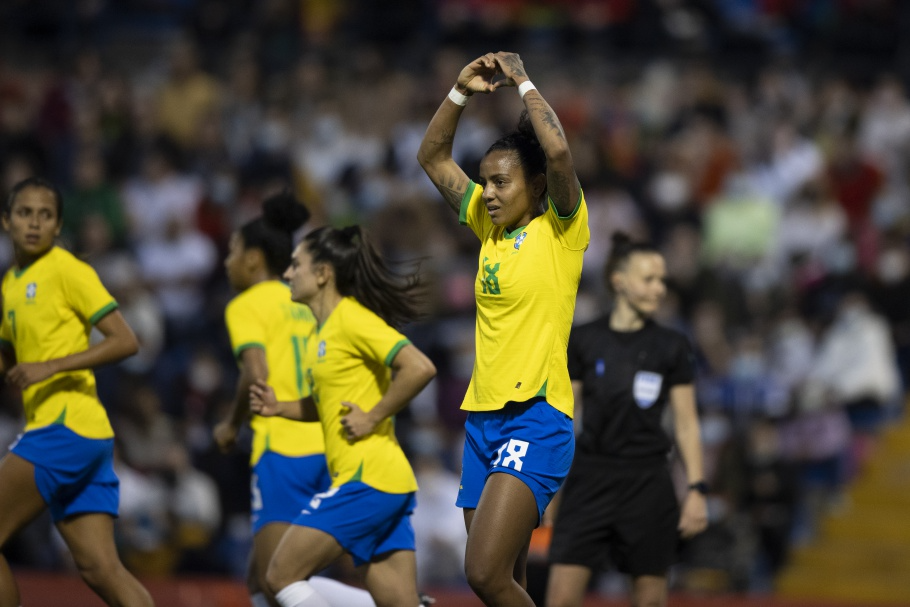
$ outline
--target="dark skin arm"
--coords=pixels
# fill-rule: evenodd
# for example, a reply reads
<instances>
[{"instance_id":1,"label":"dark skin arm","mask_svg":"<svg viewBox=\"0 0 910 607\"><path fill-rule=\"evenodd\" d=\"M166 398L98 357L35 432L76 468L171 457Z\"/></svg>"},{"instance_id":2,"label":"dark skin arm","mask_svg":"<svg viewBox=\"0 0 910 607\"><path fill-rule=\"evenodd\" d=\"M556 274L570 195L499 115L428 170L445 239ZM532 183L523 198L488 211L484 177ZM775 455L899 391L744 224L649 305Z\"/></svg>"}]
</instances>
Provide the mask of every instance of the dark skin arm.
<instances>
[{"instance_id":1,"label":"dark skin arm","mask_svg":"<svg viewBox=\"0 0 910 607\"><path fill-rule=\"evenodd\" d=\"M121 360L138 352L138 340L118 309L105 316L95 325L104 336L102 341L81 352L48 361L28 363L20 363L10 368L6 375L7 382L21 389L25 389L58 373L93 368Z\"/></svg>"},{"instance_id":2,"label":"dark skin arm","mask_svg":"<svg viewBox=\"0 0 910 607\"><path fill-rule=\"evenodd\" d=\"M235 394L229 416L216 425L213 430L213 436L220 449L224 452L228 452L235 445L238 433L242 425L250 416L250 387L258 380L268 380L268 367L265 352L262 348L252 347L242 351L240 358L241 364Z\"/></svg>"},{"instance_id":3,"label":"dark skin arm","mask_svg":"<svg viewBox=\"0 0 910 607\"><path fill-rule=\"evenodd\" d=\"M575 171L572 157L564 131L555 112L536 89L531 89L524 95L523 99L536 135L547 158L547 193L561 216L568 216L575 208L579 198L580 187ZM494 55L497 66L506 78L502 83L508 86L518 86L529 80L520 57L516 53L500 52Z\"/></svg>"},{"instance_id":4,"label":"dark skin arm","mask_svg":"<svg viewBox=\"0 0 910 607\"><path fill-rule=\"evenodd\" d=\"M446 97L429 124L418 152L418 161L451 208L458 214L461 201L468 187L469 178L452 158L452 149L456 128L464 107L456 104ZM456 90L468 96L478 93L492 93L502 84L491 82L498 70L493 54L488 54L474 60L461 71L455 85Z\"/></svg>"}]
</instances>

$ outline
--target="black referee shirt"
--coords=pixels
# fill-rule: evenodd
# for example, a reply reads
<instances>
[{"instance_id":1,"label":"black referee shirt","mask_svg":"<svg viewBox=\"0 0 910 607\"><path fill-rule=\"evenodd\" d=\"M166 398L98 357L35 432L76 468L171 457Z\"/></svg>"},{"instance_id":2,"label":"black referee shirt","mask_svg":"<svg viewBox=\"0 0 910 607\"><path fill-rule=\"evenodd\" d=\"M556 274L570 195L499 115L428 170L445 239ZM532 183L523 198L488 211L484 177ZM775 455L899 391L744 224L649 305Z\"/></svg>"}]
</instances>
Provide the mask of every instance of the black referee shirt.
<instances>
[{"instance_id":1,"label":"black referee shirt","mask_svg":"<svg viewBox=\"0 0 910 607\"><path fill-rule=\"evenodd\" d=\"M607 316L590 323L573 327L568 344L568 366L571 379L583 381L582 431L576 446L578 454L630 460L652 460L667 456L673 445L661 425L661 420L672 386L693 383L694 373L692 351L687 338L679 332L659 325L649 320L639 331L621 332L611 330Z\"/></svg>"}]
</instances>

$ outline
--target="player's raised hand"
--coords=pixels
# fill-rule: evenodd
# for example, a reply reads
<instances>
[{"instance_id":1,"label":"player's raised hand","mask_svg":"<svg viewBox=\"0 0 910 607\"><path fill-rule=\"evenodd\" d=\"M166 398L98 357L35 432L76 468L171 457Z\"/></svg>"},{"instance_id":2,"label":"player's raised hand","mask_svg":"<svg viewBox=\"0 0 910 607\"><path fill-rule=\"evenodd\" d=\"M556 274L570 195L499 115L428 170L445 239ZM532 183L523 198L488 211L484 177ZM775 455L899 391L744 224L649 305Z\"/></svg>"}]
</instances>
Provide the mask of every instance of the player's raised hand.
<instances>
[{"instance_id":1,"label":"player's raised hand","mask_svg":"<svg viewBox=\"0 0 910 607\"><path fill-rule=\"evenodd\" d=\"M529 79L524 67L521 59L517 53L507 52L496 52L493 57L499 71L506 77L498 83L501 86L516 86Z\"/></svg>"},{"instance_id":2,"label":"player's raised hand","mask_svg":"<svg viewBox=\"0 0 910 607\"><path fill-rule=\"evenodd\" d=\"M494 83L493 79L500 71L493 54L489 53L476 59L463 68L457 79L456 87L462 94L469 95L476 93L492 93L502 84L498 82Z\"/></svg>"}]
</instances>

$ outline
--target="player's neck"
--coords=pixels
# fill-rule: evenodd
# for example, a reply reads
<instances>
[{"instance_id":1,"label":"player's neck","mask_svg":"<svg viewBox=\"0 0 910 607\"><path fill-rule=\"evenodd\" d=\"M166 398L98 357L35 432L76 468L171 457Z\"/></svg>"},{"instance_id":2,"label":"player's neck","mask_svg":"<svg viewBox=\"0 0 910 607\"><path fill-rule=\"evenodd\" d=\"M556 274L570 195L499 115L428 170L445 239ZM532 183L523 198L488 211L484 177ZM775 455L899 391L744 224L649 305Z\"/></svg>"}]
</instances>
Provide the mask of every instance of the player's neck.
<instances>
[{"instance_id":1,"label":"player's neck","mask_svg":"<svg viewBox=\"0 0 910 607\"><path fill-rule=\"evenodd\" d=\"M23 270L31 265L51 251L49 248L48 250L44 251L39 254L29 254L20 250L14 250L14 256L16 268L19 271Z\"/></svg>"},{"instance_id":2,"label":"player's neck","mask_svg":"<svg viewBox=\"0 0 910 607\"><path fill-rule=\"evenodd\" d=\"M628 302L622 299L618 299L613 308L610 315L610 328L615 331L622 332L629 332L636 331L642 328L648 318Z\"/></svg>"},{"instance_id":3,"label":"player's neck","mask_svg":"<svg viewBox=\"0 0 910 607\"><path fill-rule=\"evenodd\" d=\"M325 289L317 294L313 301L307 302L317 321L318 326L321 328L334 310L343 298L335 289Z\"/></svg>"}]
</instances>

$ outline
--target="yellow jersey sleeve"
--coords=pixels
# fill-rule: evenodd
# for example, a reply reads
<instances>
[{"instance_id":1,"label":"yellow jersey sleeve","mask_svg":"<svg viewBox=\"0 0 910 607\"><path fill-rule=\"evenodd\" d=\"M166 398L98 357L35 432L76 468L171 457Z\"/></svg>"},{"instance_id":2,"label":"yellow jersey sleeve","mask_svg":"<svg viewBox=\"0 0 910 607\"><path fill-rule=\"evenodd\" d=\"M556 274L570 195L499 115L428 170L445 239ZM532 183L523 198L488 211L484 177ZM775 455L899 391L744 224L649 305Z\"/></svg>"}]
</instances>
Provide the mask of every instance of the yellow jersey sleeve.
<instances>
[{"instance_id":1,"label":"yellow jersey sleeve","mask_svg":"<svg viewBox=\"0 0 910 607\"><path fill-rule=\"evenodd\" d=\"M470 181L467 189L462 199L459 214L459 222L469 227L482 242L487 237L494 227L486 208L482 203L481 198L483 190L479 185L472 181Z\"/></svg>"},{"instance_id":2,"label":"yellow jersey sleeve","mask_svg":"<svg viewBox=\"0 0 910 607\"><path fill-rule=\"evenodd\" d=\"M228 304L225 310L225 321L231 344L232 352L238 360L244 350L251 347L256 347L265 350L266 332L263 319L256 309L253 301L249 298L237 297Z\"/></svg>"},{"instance_id":3,"label":"yellow jersey sleeve","mask_svg":"<svg viewBox=\"0 0 910 607\"><path fill-rule=\"evenodd\" d=\"M573 251L585 251L590 241L590 232L588 222L588 211L583 191L579 190L579 198L573 211L565 217L561 216L552 201L548 197L548 209L545 215L551 226L552 231L563 248Z\"/></svg>"},{"instance_id":4,"label":"yellow jersey sleeve","mask_svg":"<svg viewBox=\"0 0 910 607\"><path fill-rule=\"evenodd\" d=\"M395 357L402 348L411 343L405 336L387 324L379 317L373 314L364 314L359 317L358 331L351 334L351 344L361 353L363 357L380 363L389 368Z\"/></svg>"},{"instance_id":5,"label":"yellow jersey sleeve","mask_svg":"<svg viewBox=\"0 0 910 607\"><path fill-rule=\"evenodd\" d=\"M95 270L87 264L78 261L67 265L66 271L61 273L64 293L67 302L70 306L79 316L90 324L94 325L106 315L118 307L116 302L101 282Z\"/></svg>"}]
</instances>

